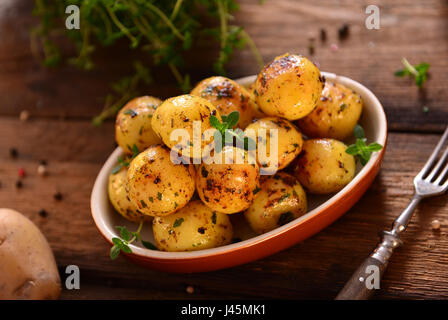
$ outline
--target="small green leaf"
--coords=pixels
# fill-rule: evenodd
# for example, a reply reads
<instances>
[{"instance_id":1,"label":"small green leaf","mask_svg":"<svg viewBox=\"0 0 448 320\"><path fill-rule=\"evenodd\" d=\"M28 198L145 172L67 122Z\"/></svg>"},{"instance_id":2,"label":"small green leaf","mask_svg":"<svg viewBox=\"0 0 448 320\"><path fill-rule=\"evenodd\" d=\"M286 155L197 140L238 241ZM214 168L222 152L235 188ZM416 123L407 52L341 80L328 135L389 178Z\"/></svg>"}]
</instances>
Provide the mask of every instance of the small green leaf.
<instances>
[{"instance_id":1,"label":"small green leaf","mask_svg":"<svg viewBox=\"0 0 448 320\"><path fill-rule=\"evenodd\" d=\"M184 218L178 218L180 219L176 219L173 225L173 228L179 227L184 221Z\"/></svg>"},{"instance_id":2,"label":"small green leaf","mask_svg":"<svg viewBox=\"0 0 448 320\"><path fill-rule=\"evenodd\" d=\"M158 250L156 246L150 242L142 240L141 241L142 245L146 248L152 250Z\"/></svg>"},{"instance_id":3,"label":"small green leaf","mask_svg":"<svg viewBox=\"0 0 448 320\"><path fill-rule=\"evenodd\" d=\"M410 72L404 69L400 69L402 70L398 70L393 74L397 77L403 77L407 75L410 75Z\"/></svg>"},{"instance_id":4,"label":"small green leaf","mask_svg":"<svg viewBox=\"0 0 448 320\"><path fill-rule=\"evenodd\" d=\"M358 149L356 145L357 144L353 144L349 146L348 147L345 151L347 151L345 152L351 155L356 155L358 151Z\"/></svg>"},{"instance_id":5,"label":"small green leaf","mask_svg":"<svg viewBox=\"0 0 448 320\"><path fill-rule=\"evenodd\" d=\"M212 115L211 117L210 115L209 121L211 126L215 128L219 131L221 131L222 127L222 125L218 118L217 117Z\"/></svg>"},{"instance_id":6,"label":"small green leaf","mask_svg":"<svg viewBox=\"0 0 448 320\"><path fill-rule=\"evenodd\" d=\"M119 256L121 250L121 246L120 246L115 245L111 247L110 252L110 257L113 261L114 260Z\"/></svg>"},{"instance_id":7,"label":"small green leaf","mask_svg":"<svg viewBox=\"0 0 448 320\"><path fill-rule=\"evenodd\" d=\"M157 196L158 200L162 200L162 195L163 197L162 193L158 192Z\"/></svg>"},{"instance_id":8,"label":"small green leaf","mask_svg":"<svg viewBox=\"0 0 448 320\"><path fill-rule=\"evenodd\" d=\"M119 230L120 234L120 236L123 240L128 241L130 240L131 236L131 234L127 228L123 226L116 226L116 229Z\"/></svg>"},{"instance_id":9,"label":"small green leaf","mask_svg":"<svg viewBox=\"0 0 448 320\"><path fill-rule=\"evenodd\" d=\"M124 244L123 244L120 249L124 252L130 254L132 253L132 251L128 245Z\"/></svg>"},{"instance_id":10,"label":"small green leaf","mask_svg":"<svg viewBox=\"0 0 448 320\"><path fill-rule=\"evenodd\" d=\"M112 169L111 174L115 174L119 172L121 170L122 166L121 164L120 164L116 166Z\"/></svg>"},{"instance_id":11,"label":"small green leaf","mask_svg":"<svg viewBox=\"0 0 448 320\"><path fill-rule=\"evenodd\" d=\"M122 241L120 238L115 237L111 239L113 240L111 241L115 244L113 245L118 245L118 246L122 245L123 242Z\"/></svg>"},{"instance_id":12,"label":"small green leaf","mask_svg":"<svg viewBox=\"0 0 448 320\"><path fill-rule=\"evenodd\" d=\"M374 142L374 143L369 144L367 148L371 151L374 152L378 151L382 149L382 145L378 143Z\"/></svg>"},{"instance_id":13,"label":"small green leaf","mask_svg":"<svg viewBox=\"0 0 448 320\"><path fill-rule=\"evenodd\" d=\"M355 127L353 133L354 131L354 136L359 139L361 139L365 137L365 133L363 128L358 124Z\"/></svg>"},{"instance_id":14,"label":"small green leaf","mask_svg":"<svg viewBox=\"0 0 448 320\"><path fill-rule=\"evenodd\" d=\"M239 113L238 111L234 111L227 115L226 121L227 127L228 128L230 129L236 126L239 120Z\"/></svg>"}]
</instances>

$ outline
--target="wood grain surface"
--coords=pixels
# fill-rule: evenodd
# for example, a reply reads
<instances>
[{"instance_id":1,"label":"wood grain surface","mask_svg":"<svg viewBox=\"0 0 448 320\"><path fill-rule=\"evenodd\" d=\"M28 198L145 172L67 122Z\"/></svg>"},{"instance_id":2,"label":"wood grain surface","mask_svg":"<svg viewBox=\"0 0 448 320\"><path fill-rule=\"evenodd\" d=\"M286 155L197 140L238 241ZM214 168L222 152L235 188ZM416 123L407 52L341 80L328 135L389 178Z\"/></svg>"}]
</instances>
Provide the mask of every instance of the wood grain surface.
<instances>
[{"instance_id":1,"label":"wood grain surface","mask_svg":"<svg viewBox=\"0 0 448 320\"><path fill-rule=\"evenodd\" d=\"M54 252L63 280L66 265L75 264L81 268L81 290L63 290L61 298L68 299L204 299L244 298L333 299L357 266L374 247L378 239L377 233L390 225L396 215L405 207L413 192L412 180L431 152L448 121L448 0L418 0L376 1L381 9L381 30L367 30L364 26L365 6L372 1L304 1L268 0L261 7L256 0L240 1L241 11L236 14L236 21L244 26L259 47L266 62L285 51L308 54L309 37L315 37L316 51L312 58L319 63L322 70L348 76L366 85L381 99L387 113L390 131L388 147L381 172L363 198L342 218L315 236L285 251L255 262L224 270L199 274L176 275L143 269L121 257L112 263L108 256L108 245L97 231L90 214L90 195L93 183L103 163L114 148L112 121L98 128L90 126L91 117L102 109L102 98L108 91L109 81L129 72L129 66L121 51L96 52L100 62L97 69L87 74L67 66L52 70L43 68L29 50L29 30L36 21L31 15L31 1L18 0L0 2L0 162L0 206L19 210L36 223L46 236ZM405 243L393 257L376 298L402 298L433 299L448 298L448 197L442 196L422 202L404 238ZM401 66L400 60L405 55L413 64L425 61L431 64L431 77L425 85L427 95L424 100L411 80L394 78L393 72ZM210 67L216 51L213 47L203 47L189 58L188 70L195 81L213 74ZM228 66L229 76L234 78L256 73L257 67L249 51L238 52ZM163 75L158 83L147 89L147 93L163 97L178 93L170 75ZM337 39L337 29L345 23L350 24L350 36L342 42ZM41 177L36 173L40 160L48 161L49 176ZM15 187L19 168L24 168L26 173L21 190ZM26 109L32 115L28 122L20 122L17 114ZM442 225L440 231L433 231L430 224L433 219L441 220ZM321 27L327 30L327 40L324 44L318 39ZM12 159L9 154L10 147L18 150L18 159ZM52 196L60 191L64 198L59 202ZM186 286L194 286L194 294L186 293ZM45 209L48 214L45 218L39 215L39 209ZM340 49L334 52L329 49L334 42ZM429 112L423 112L423 106L428 106Z\"/></svg>"}]
</instances>

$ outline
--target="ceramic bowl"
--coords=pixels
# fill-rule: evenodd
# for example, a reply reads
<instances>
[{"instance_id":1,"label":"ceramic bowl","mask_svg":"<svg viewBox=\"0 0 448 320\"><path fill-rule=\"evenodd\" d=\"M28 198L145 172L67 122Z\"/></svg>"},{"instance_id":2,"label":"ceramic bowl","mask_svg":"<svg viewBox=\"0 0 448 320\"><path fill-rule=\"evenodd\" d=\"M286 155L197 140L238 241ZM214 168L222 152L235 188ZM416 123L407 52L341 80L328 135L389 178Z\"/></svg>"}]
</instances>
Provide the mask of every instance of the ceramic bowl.
<instances>
[{"instance_id":1,"label":"ceramic bowl","mask_svg":"<svg viewBox=\"0 0 448 320\"><path fill-rule=\"evenodd\" d=\"M139 245L131 245L132 254L125 254L129 259L143 266L168 272L185 273L210 271L238 265L262 258L287 248L315 234L332 223L341 216L357 202L371 184L379 170L384 154L387 141L387 123L383 107L375 95L368 89L359 83L349 78L329 73L323 72L327 80L331 80L349 87L362 96L364 103L364 109L360 122L364 129L368 142L376 141L385 147L379 152L374 154L366 166L360 168L358 164L356 177L338 193L324 196L309 196L309 211L304 215L276 229L261 235L257 235L252 232L244 221L235 221L244 219L241 214L231 215L235 230L235 236L243 241L220 247L192 252L165 252L146 249ZM116 163L117 158L123 151L118 147L109 157L99 173L94 185L91 197L91 208L94 221L98 229L105 239L112 245L111 239L118 236L115 226L125 225L131 230L136 229L137 225L127 221L115 212L108 199L107 187L109 174ZM151 224L149 223L144 226L141 238L154 243ZM247 86L255 80L255 75L236 80L241 84Z\"/></svg>"}]
</instances>

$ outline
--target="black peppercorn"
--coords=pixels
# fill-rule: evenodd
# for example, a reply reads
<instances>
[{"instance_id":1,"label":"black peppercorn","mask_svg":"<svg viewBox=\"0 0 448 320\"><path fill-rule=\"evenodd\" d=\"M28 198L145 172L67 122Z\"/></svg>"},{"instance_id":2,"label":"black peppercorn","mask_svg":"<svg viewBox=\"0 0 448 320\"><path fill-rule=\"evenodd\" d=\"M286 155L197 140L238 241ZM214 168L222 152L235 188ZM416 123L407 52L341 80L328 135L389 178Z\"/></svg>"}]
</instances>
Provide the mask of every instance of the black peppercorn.
<instances>
[{"instance_id":1,"label":"black peppercorn","mask_svg":"<svg viewBox=\"0 0 448 320\"><path fill-rule=\"evenodd\" d=\"M21 180L17 180L16 183L16 187L19 189L23 187L23 184Z\"/></svg>"},{"instance_id":2,"label":"black peppercorn","mask_svg":"<svg viewBox=\"0 0 448 320\"><path fill-rule=\"evenodd\" d=\"M13 148L11 148L10 151L10 155L12 158L16 158L18 157L18 153L17 149Z\"/></svg>"},{"instance_id":3,"label":"black peppercorn","mask_svg":"<svg viewBox=\"0 0 448 320\"><path fill-rule=\"evenodd\" d=\"M53 197L54 197L55 200L60 201L61 201L63 197L62 194L63 193L58 192L56 193L55 193Z\"/></svg>"},{"instance_id":4,"label":"black peppercorn","mask_svg":"<svg viewBox=\"0 0 448 320\"><path fill-rule=\"evenodd\" d=\"M42 209L40 210L39 211L39 215L44 218L47 217L47 211L43 209Z\"/></svg>"}]
</instances>

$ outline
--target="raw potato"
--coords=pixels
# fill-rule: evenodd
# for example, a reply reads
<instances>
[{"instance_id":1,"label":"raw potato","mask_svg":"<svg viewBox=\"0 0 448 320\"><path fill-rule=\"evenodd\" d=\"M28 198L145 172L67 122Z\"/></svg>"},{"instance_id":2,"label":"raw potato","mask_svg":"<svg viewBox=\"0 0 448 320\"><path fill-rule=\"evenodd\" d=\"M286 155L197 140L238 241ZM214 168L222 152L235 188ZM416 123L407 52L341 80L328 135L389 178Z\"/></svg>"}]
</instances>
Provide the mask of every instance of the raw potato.
<instances>
[{"instance_id":1,"label":"raw potato","mask_svg":"<svg viewBox=\"0 0 448 320\"><path fill-rule=\"evenodd\" d=\"M309 193L324 194L338 192L354 178L355 174L355 160L353 156L346 153L347 146L342 142L332 139L311 139L304 142L302 153L298 157L295 169L295 173L301 183Z\"/></svg>"},{"instance_id":2,"label":"raw potato","mask_svg":"<svg viewBox=\"0 0 448 320\"><path fill-rule=\"evenodd\" d=\"M126 190L127 168L123 166L118 173L111 173L109 176L108 189L108 193L110 201L118 213L128 220L134 222L139 222L142 220L147 221L152 219L152 216L146 216L141 213L139 213L137 207L131 202Z\"/></svg>"},{"instance_id":3,"label":"raw potato","mask_svg":"<svg viewBox=\"0 0 448 320\"><path fill-rule=\"evenodd\" d=\"M254 190L259 189L259 168L254 159L251 159L246 151L232 147L224 147L221 155L227 160L232 159L234 160L239 158L244 160L240 162L228 163L231 161L222 161L222 163L211 163L209 164L203 163L198 167L198 171L196 177L196 185L199 196L204 203L213 210L229 214L240 212L247 209L253 201L254 195Z\"/></svg>"},{"instance_id":4,"label":"raw potato","mask_svg":"<svg viewBox=\"0 0 448 320\"><path fill-rule=\"evenodd\" d=\"M156 243L158 249L164 251L191 251L212 248L228 244L232 241L233 230L229 218L226 214L215 212L203 204L200 200L192 201L179 211L172 215L164 217L156 217L153 222L153 232Z\"/></svg>"},{"instance_id":5,"label":"raw potato","mask_svg":"<svg viewBox=\"0 0 448 320\"><path fill-rule=\"evenodd\" d=\"M320 96L324 86L325 78L321 75L319 70L311 61L304 57L297 55L286 54L275 58L276 59L264 67L257 77L254 90L257 103L265 114L271 116L276 116L292 120L296 120L304 117L310 113L315 107Z\"/></svg>"},{"instance_id":6,"label":"raw potato","mask_svg":"<svg viewBox=\"0 0 448 320\"><path fill-rule=\"evenodd\" d=\"M271 131L273 129L277 130L278 136L278 144L276 144L278 157L278 170L285 168L299 154L302 149L303 141L301 134L294 125L287 120L276 117L269 117L260 119L249 125L244 132L248 133L248 130L254 130L256 134L257 148L261 144L266 145L266 157L260 157L257 150L257 160L260 167L268 167L269 157L271 153L270 147ZM262 136L258 137L261 128L266 130L266 136ZM274 165L269 163L269 165L275 166Z\"/></svg>"},{"instance_id":7,"label":"raw potato","mask_svg":"<svg viewBox=\"0 0 448 320\"><path fill-rule=\"evenodd\" d=\"M127 154L132 154L134 145L141 151L142 151L151 145L161 143L161 139L156 135L151 126L151 119L155 110L162 102L160 99L149 96L143 96L131 100L121 109L116 118L115 129L116 142Z\"/></svg>"},{"instance_id":8,"label":"raw potato","mask_svg":"<svg viewBox=\"0 0 448 320\"><path fill-rule=\"evenodd\" d=\"M245 213L245 216L249 224L254 231L259 234L265 233L285 224L305 214L307 210L307 200L305 192L297 179L291 175L283 172L279 172L273 176L265 176L262 180L261 189L258 193L253 203Z\"/></svg>"},{"instance_id":9,"label":"raw potato","mask_svg":"<svg viewBox=\"0 0 448 320\"><path fill-rule=\"evenodd\" d=\"M58 299L61 289L60 278L53 254L47 241L43 235L33 222L15 210L7 209L0 209L0 299L31 299L35 300L40 299Z\"/></svg>"},{"instance_id":10,"label":"raw potato","mask_svg":"<svg viewBox=\"0 0 448 320\"><path fill-rule=\"evenodd\" d=\"M313 138L331 138L341 140L345 139L352 134L353 130L359 119L363 108L363 103L360 95L348 88L342 85L327 81L317 106L310 114L298 121L298 125L307 136Z\"/></svg>"},{"instance_id":11,"label":"raw potato","mask_svg":"<svg viewBox=\"0 0 448 320\"><path fill-rule=\"evenodd\" d=\"M186 205L194 194L195 188L194 178L195 174L193 165L174 164L170 158L170 150L161 145L155 145L150 147L133 159L129 167L127 175L127 188L130 200L142 214L153 216L163 216L168 215L178 210Z\"/></svg>"},{"instance_id":12,"label":"raw potato","mask_svg":"<svg viewBox=\"0 0 448 320\"><path fill-rule=\"evenodd\" d=\"M234 111L238 111L240 116L237 126L243 129L252 122L254 118L264 117L256 104L253 94L248 91L247 89L230 79L219 76L215 76L202 80L191 92L192 95L199 96L206 99L216 106L221 116L226 115Z\"/></svg>"},{"instance_id":13,"label":"raw potato","mask_svg":"<svg viewBox=\"0 0 448 320\"><path fill-rule=\"evenodd\" d=\"M200 139L202 134L208 129L212 128L209 119L211 115L215 116L221 121L220 114L214 105L206 99L197 96L189 95L180 95L166 100L157 108L151 121L154 131L161 137L163 141L170 149L177 145L176 150L180 151L186 149L189 151L189 156L198 155L196 158L200 157L205 146L214 140L212 139ZM172 141L170 136L174 129L185 129L189 136L185 141ZM193 146L193 121L200 121L200 131L198 131L198 138L202 141ZM200 154L194 153L194 147L199 150Z\"/></svg>"}]
</instances>

